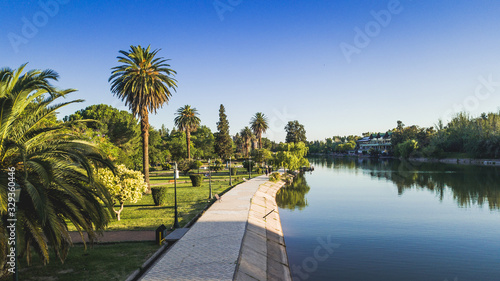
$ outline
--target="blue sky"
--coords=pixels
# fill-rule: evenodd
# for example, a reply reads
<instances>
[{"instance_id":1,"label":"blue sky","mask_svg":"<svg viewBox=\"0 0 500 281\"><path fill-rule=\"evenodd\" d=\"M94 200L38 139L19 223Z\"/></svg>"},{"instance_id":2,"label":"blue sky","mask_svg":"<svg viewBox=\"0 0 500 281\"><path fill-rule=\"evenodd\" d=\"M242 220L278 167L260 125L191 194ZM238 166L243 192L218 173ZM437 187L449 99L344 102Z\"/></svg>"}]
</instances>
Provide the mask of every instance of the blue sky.
<instances>
[{"instance_id":1,"label":"blue sky","mask_svg":"<svg viewBox=\"0 0 500 281\"><path fill-rule=\"evenodd\" d=\"M128 50L130 45L149 45L153 48L161 48L160 56L170 59L171 67L177 71L178 88L168 104L150 117L150 124L158 128L163 124L172 129L175 110L187 103L197 108L203 124L215 130L220 103L225 105L232 135L241 130L255 113L261 111L270 118L270 129L265 136L277 141L284 141L284 127L287 121L296 119L306 127L308 140L321 139L335 135L360 134L367 131L383 131L395 127L397 119L408 125L433 126L440 117L446 121L453 113L465 109L474 115L500 109L500 2L496 1L285 1L244 0L196 1L90 1L63 0L21 1L0 1L0 20L2 27L0 43L2 66L16 68L27 61L30 69L55 69L60 75L59 87L79 89L69 99L83 98L86 102L62 109L59 118L92 104L105 103L126 111L124 104L110 93L108 80L119 50Z\"/></svg>"}]
</instances>

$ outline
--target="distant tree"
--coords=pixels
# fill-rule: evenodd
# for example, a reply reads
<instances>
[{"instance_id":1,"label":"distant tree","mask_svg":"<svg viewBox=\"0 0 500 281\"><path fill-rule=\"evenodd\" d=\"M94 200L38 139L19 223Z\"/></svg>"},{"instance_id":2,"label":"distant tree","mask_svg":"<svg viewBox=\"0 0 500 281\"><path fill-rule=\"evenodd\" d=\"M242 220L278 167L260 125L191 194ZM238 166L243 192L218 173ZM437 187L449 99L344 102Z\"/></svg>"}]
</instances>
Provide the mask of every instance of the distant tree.
<instances>
[{"instance_id":1,"label":"distant tree","mask_svg":"<svg viewBox=\"0 0 500 281\"><path fill-rule=\"evenodd\" d=\"M209 158L214 156L214 148L215 138L209 127L202 125L192 134L192 141L195 151L194 157Z\"/></svg>"},{"instance_id":2,"label":"distant tree","mask_svg":"<svg viewBox=\"0 0 500 281\"><path fill-rule=\"evenodd\" d=\"M265 133L269 127L267 117L261 112L257 112L250 122L251 128L257 138L258 142L258 148L262 148L262 143L261 139L262 137L262 133Z\"/></svg>"},{"instance_id":3,"label":"distant tree","mask_svg":"<svg viewBox=\"0 0 500 281\"><path fill-rule=\"evenodd\" d=\"M124 203L128 201L134 203L135 203L142 198L142 194L146 192L148 187L144 180L144 175L140 172L127 169L123 164L117 167L115 174L110 169L99 169L97 176L98 180L108 189L115 202L119 204L120 208L117 210L113 207L115 213L118 221L120 220L121 213L124 208Z\"/></svg>"},{"instance_id":4,"label":"distant tree","mask_svg":"<svg viewBox=\"0 0 500 281\"><path fill-rule=\"evenodd\" d=\"M111 92L123 100L125 100L125 105L128 105L134 116L139 116L141 120L141 129L143 145L143 171L145 176L145 180L149 188L149 156L148 152L149 122L149 112L155 112L167 102L171 96L171 90L177 87L176 80L171 77L177 73L172 69L165 59L155 57L159 50L151 51L149 46L145 49L140 46L131 46L128 52L121 50L120 53L124 56L118 56L118 62L123 64L122 65L112 68L113 72L108 81L111 82Z\"/></svg>"},{"instance_id":5,"label":"distant tree","mask_svg":"<svg viewBox=\"0 0 500 281\"><path fill-rule=\"evenodd\" d=\"M168 127L167 129L163 123L159 131L162 138L166 138L168 137L170 132L169 133Z\"/></svg>"},{"instance_id":6,"label":"distant tree","mask_svg":"<svg viewBox=\"0 0 500 281\"><path fill-rule=\"evenodd\" d=\"M99 122L91 122L85 123L85 127L99 132L99 134L107 136L110 142L122 148L124 147L133 140L140 135L140 127L133 115L126 111L117 109L105 104L100 104L96 105L92 105L78 111L71 115L64 117L64 121L66 122L85 119L92 119Z\"/></svg>"},{"instance_id":7,"label":"distant tree","mask_svg":"<svg viewBox=\"0 0 500 281\"><path fill-rule=\"evenodd\" d=\"M245 156L249 157L248 156L251 148L251 143L253 136L253 134L249 127L245 127L240 133L242 140L242 147L245 154Z\"/></svg>"},{"instance_id":8,"label":"distant tree","mask_svg":"<svg viewBox=\"0 0 500 281\"><path fill-rule=\"evenodd\" d=\"M186 134L187 160L191 159L190 147L191 139L191 132L196 131L199 125L201 120L197 115L199 115L196 108L191 108L190 105L186 105L178 109L176 118L174 120L175 124L180 130L184 130Z\"/></svg>"},{"instance_id":9,"label":"distant tree","mask_svg":"<svg viewBox=\"0 0 500 281\"><path fill-rule=\"evenodd\" d=\"M309 166L309 162L305 157L308 151L308 147L302 142L298 142L296 143L282 143L278 149L278 151L275 156L274 163L284 167L290 170L294 170L298 169L303 166Z\"/></svg>"},{"instance_id":10,"label":"distant tree","mask_svg":"<svg viewBox=\"0 0 500 281\"><path fill-rule=\"evenodd\" d=\"M184 132L180 131L176 131L172 133L171 133L169 138L168 139L167 143L167 147L171 154L171 159L174 161L179 161L186 157L187 152L186 141L186 136Z\"/></svg>"},{"instance_id":11,"label":"distant tree","mask_svg":"<svg viewBox=\"0 0 500 281\"><path fill-rule=\"evenodd\" d=\"M224 159L228 159L232 155L233 151L232 146L232 140L229 134L229 126L224 106L221 103L219 111L219 120L217 123L217 128L218 132L216 133L215 140L215 153L220 157Z\"/></svg>"},{"instance_id":12,"label":"distant tree","mask_svg":"<svg viewBox=\"0 0 500 281\"><path fill-rule=\"evenodd\" d=\"M286 143L304 142L305 144L306 140L306 132L303 125L302 125L296 120L294 121L289 121L287 125L285 127L286 133L287 131L286 139Z\"/></svg>"}]
</instances>

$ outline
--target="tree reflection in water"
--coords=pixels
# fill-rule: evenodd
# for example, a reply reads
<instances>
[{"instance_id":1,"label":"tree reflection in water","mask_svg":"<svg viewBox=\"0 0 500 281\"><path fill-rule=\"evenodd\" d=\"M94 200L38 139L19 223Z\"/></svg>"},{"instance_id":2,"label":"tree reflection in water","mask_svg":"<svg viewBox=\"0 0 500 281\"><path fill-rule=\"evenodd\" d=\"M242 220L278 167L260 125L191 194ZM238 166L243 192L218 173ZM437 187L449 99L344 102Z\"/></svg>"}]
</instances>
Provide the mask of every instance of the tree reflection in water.
<instances>
[{"instance_id":1,"label":"tree reflection in water","mask_svg":"<svg viewBox=\"0 0 500 281\"><path fill-rule=\"evenodd\" d=\"M276 200L278 207L291 210L299 209L300 210L304 209L308 204L305 195L309 192L310 188L306 181L305 176L301 173L295 177L293 183L285 186L281 188L278 192L276 196Z\"/></svg>"},{"instance_id":2,"label":"tree reflection in water","mask_svg":"<svg viewBox=\"0 0 500 281\"><path fill-rule=\"evenodd\" d=\"M425 189L435 192L441 201L444 196L444 192L448 189L453 192L453 196L457 203L462 207L466 207L476 205L482 206L487 204L491 210L500 209L500 168L496 167L465 165L457 165L438 163L412 162L393 159L347 158L318 157L308 159L314 166L324 166L335 169L350 169L360 171L373 177L382 180L389 180L397 186L398 194L401 195L407 190L416 188Z\"/></svg>"}]
</instances>

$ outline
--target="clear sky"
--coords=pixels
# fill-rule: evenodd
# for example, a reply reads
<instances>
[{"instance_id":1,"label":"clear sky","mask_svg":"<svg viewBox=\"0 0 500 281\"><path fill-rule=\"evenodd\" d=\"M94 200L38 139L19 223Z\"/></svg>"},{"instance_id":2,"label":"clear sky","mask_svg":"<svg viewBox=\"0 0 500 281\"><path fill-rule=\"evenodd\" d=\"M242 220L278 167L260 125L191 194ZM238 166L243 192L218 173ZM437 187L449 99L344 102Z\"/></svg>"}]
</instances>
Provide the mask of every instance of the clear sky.
<instances>
[{"instance_id":1,"label":"clear sky","mask_svg":"<svg viewBox=\"0 0 500 281\"><path fill-rule=\"evenodd\" d=\"M168 104L150 117L150 123L157 128L164 124L171 130L176 109L186 104L198 108L202 124L215 130L220 103L226 107L231 133L235 134L248 124L253 115L260 110L270 118L270 129L265 136L277 141L284 141L286 121L295 119L305 126L308 140L321 139L335 135L360 134L367 131L383 131L395 127L398 119L408 125L433 126L440 117L448 121L450 115L464 108L474 115L500 109L500 1L419 1L415 0L387 1L279 1L257 0L143 1L122 0L111 1L43 0L39 1L5 0L0 2L0 40L1 66L16 68L27 61L29 69L54 69L61 75L57 87L79 89L69 99L83 98L86 102L62 109L59 118L92 104L105 103L121 109L127 109L122 102L111 94L108 80L112 67L117 66L117 52L138 44L162 49L158 55L170 59L171 68L177 71L178 88Z\"/></svg>"}]
</instances>

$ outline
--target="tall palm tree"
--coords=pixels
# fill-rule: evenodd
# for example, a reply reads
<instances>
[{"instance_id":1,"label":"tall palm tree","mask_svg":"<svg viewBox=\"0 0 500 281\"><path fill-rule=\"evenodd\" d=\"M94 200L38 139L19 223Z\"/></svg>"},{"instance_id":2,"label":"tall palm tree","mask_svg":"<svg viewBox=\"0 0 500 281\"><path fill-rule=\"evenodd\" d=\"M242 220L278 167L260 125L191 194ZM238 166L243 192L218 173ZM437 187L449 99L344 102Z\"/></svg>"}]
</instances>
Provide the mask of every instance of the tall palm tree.
<instances>
[{"instance_id":1,"label":"tall palm tree","mask_svg":"<svg viewBox=\"0 0 500 281\"><path fill-rule=\"evenodd\" d=\"M175 90L177 86L177 82L172 76L177 73L167 64L167 60L160 57L155 57L159 49L151 51L150 46L143 48L139 45L137 46L131 46L128 52L121 50L120 53L124 56L118 56L118 62L123 64L113 68L112 74L108 81L111 82L111 91L129 106L134 116L139 116L141 120L141 129L143 149L143 172L149 189L149 156L148 151L149 125L148 116L150 112L156 113L158 109L168 102L171 96L171 89Z\"/></svg>"},{"instance_id":2,"label":"tall palm tree","mask_svg":"<svg viewBox=\"0 0 500 281\"><path fill-rule=\"evenodd\" d=\"M243 141L243 148L245 152L245 155L248 157L251 146L251 142L253 138L253 134L249 127L246 126L245 128L241 130L240 134Z\"/></svg>"},{"instance_id":3,"label":"tall palm tree","mask_svg":"<svg viewBox=\"0 0 500 281\"><path fill-rule=\"evenodd\" d=\"M7 203L8 184L11 180L8 171L15 169L15 182L21 189L17 213L17 237L22 253L30 264L32 250L36 251L45 264L49 261L48 247L49 243L60 261L65 259L72 243L68 230L67 221L71 222L82 236L85 231L92 242L96 237L96 231L102 230L112 216L112 203L111 198L105 187L94 181L93 168L100 163L112 168L112 164L94 144L83 141L73 134L68 128L79 121L54 124L46 121L53 117L55 112L62 107L82 100L71 101L53 105L54 101L74 91L73 89L59 90L53 87L49 82L58 78L57 73L51 70L32 70L22 74L26 65L22 65L18 70L6 68L0 70L0 171L0 226L0 275L5 272L5 259L8 246L7 219L12 218ZM108 207L103 209L102 202Z\"/></svg>"},{"instance_id":4,"label":"tall palm tree","mask_svg":"<svg viewBox=\"0 0 500 281\"><path fill-rule=\"evenodd\" d=\"M177 115L174 120L175 124L180 130L184 130L186 134L187 150L187 157L189 161L191 159L190 150L190 142L191 132L196 131L199 125L201 120L197 115L199 115L196 108L193 108L189 105L185 105L184 107L180 107L177 111Z\"/></svg>"},{"instance_id":5,"label":"tall palm tree","mask_svg":"<svg viewBox=\"0 0 500 281\"><path fill-rule=\"evenodd\" d=\"M260 148L262 148L262 140L261 142L262 133L265 133L269 127L267 117L261 112L257 112L254 117L251 118L250 124L253 131L258 140L259 149Z\"/></svg>"}]
</instances>

